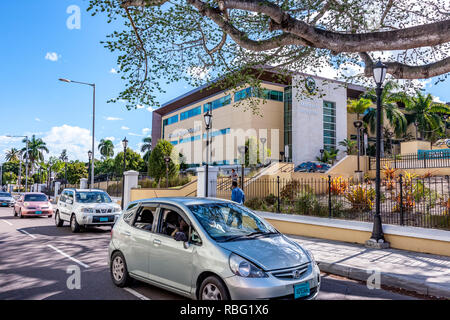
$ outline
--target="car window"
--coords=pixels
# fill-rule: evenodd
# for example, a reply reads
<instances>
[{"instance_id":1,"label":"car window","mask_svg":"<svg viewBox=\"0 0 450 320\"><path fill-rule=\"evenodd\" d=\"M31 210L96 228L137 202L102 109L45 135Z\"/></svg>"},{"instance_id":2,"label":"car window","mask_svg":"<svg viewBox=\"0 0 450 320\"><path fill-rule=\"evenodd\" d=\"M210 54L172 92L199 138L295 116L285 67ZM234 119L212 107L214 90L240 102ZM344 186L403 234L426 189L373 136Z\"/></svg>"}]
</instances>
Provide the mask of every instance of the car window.
<instances>
[{"instance_id":1,"label":"car window","mask_svg":"<svg viewBox=\"0 0 450 320\"><path fill-rule=\"evenodd\" d=\"M73 201L72 202L73 204L74 196L72 191L69 191L67 192L66 203L68 198L69 199Z\"/></svg>"},{"instance_id":2,"label":"car window","mask_svg":"<svg viewBox=\"0 0 450 320\"><path fill-rule=\"evenodd\" d=\"M148 231L152 231L152 228L155 220L154 219L156 215L157 206L142 205L139 209L135 218L133 226L140 229Z\"/></svg>"},{"instance_id":3,"label":"car window","mask_svg":"<svg viewBox=\"0 0 450 320\"><path fill-rule=\"evenodd\" d=\"M133 204L131 204L124 213L123 215L123 219L126 223L131 225L135 213L138 208L137 203Z\"/></svg>"},{"instance_id":4,"label":"car window","mask_svg":"<svg viewBox=\"0 0 450 320\"><path fill-rule=\"evenodd\" d=\"M84 191L80 192L76 192L76 201L80 203L111 203L112 201L108 194L106 192L94 191Z\"/></svg>"},{"instance_id":5,"label":"car window","mask_svg":"<svg viewBox=\"0 0 450 320\"><path fill-rule=\"evenodd\" d=\"M10 193L0 192L0 197L11 197L11 194Z\"/></svg>"},{"instance_id":6,"label":"car window","mask_svg":"<svg viewBox=\"0 0 450 320\"><path fill-rule=\"evenodd\" d=\"M29 202L44 202L48 201L48 199L46 195L42 194L29 194L24 196L24 201Z\"/></svg>"},{"instance_id":7,"label":"car window","mask_svg":"<svg viewBox=\"0 0 450 320\"><path fill-rule=\"evenodd\" d=\"M67 193L67 191L63 191L63 192L60 197L59 199L61 202L65 202Z\"/></svg>"},{"instance_id":8,"label":"car window","mask_svg":"<svg viewBox=\"0 0 450 320\"><path fill-rule=\"evenodd\" d=\"M189 221L180 214L177 210L171 208L165 207L167 208L162 207L160 213L159 218L159 224L157 229L157 233L167 236L179 241L189 241L190 227Z\"/></svg>"}]
</instances>

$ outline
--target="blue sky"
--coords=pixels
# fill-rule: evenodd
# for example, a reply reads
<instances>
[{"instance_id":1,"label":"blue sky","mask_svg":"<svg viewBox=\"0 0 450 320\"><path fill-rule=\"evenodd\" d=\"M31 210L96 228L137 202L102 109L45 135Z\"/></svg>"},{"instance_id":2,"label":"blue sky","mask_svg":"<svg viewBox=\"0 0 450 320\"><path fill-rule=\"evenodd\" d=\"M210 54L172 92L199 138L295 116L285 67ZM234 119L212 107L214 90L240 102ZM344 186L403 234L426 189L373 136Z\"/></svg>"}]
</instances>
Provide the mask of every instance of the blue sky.
<instances>
[{"instance_id":1,"label":"blue sky","mask_svg":"<svg viewBox=\"0 0 450 320\"><path fill-rule=\"evenodd\" d=\"M128 111L123 103L109 104L105 102L109 99L115 98L125 85L118 75L110 71L117 68L115 54L111 53L100 44L113 29L115 25L107 24L105 15L93 16L86 12L88 0L24 0L22 1L5 1L0 12L3 48L0 52L1 69L0 86L1 93L0 110L0 161L4 160L4 151L13 147L18 148L22 146L19 139L8 139L5 135L30 135L35 134L47 142L52 155L59 155L63 148L68 149L69 158L86 161L91 142L92 104L92 89L87 86L59 82L57 78L66 78L86 82L95 82L97 86L96 139L113 138L117 153L120 149L120 142L126 135L133 149L138 149L143 137L151 134L151 106L144 106L140 109ZM192 89L188 84L182 82L163 86L167 93L158 95L158 100L163 103ZM425 89L443 101L450 101L449 80L434 86L430 80ZM66 11L71 4L81 7L81 29L67 29L66 22L70 15Z\"/></svg>"}]
</instances>

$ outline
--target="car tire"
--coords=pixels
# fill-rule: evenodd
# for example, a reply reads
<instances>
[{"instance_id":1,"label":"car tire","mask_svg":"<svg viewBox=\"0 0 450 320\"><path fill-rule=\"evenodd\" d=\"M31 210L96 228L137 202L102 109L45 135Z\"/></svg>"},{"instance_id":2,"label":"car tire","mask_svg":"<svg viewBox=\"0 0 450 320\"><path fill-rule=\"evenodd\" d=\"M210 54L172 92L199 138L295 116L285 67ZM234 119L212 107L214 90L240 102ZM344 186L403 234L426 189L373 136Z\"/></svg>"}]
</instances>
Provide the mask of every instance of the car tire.
<instances>
[{"instance_id":1,"label":"car tire","mask_svg":"<svg viewBox=\"0 0 450 320\"><path fill-rule=\"evenodd\" d=\"M14 217L17 217L17 213L15 209L15 207L13 207Z\"/></svg>"},{"instance_id":2,"label":"car tire","mask_svg":"<svg viewBox=\"0 0 450 320\"><path fill-rule=\"evenodd\" d=\"M75 214L72 214L70 221L70 226L73 233L78 233L80 230L81 229L80 226L77 221L76 218Z\"/></svg>"},{"instance_id":3,"label":"car tire","mask_svg":"<svg viewBox=\"0 0 450 320\"><path fill-rule=\"evenodd\" d=\"M112 255L110 266L110 272L112 280L115 285L119 287L124 287L130 284L132 280L128 273L127 266L125 259L123 255L119 250Z\"/></svg>"},{"instance_id":4,"label":"car tire","mask_svg":"<svg viewBox=\"0 0 450 320\"><path fill-rule=\"evenodd\" d=\"M25 218L24 217L22 214L21 208L19 211L19 218L21 219Z\"/></svg>"},{"instance_id":5,"label":"car tire","mask_svg":"<svg viewBox=\"0 0 450 320\"><path fill-rule=\"evenodd\" d=\"M199 300L230 300L228 292L224 283L218 277L214 276L210 276L204 279L200 287L199 296Z\"/></svg>"},{"instance_id":6,"label":"car tire","mask_svg":"<svg viewBox=\"0 0 450 320\"><path fill-rule=\"evenodd\" d=\"M55 216L55 225L58 227L63 227L64 221L60 219L60 216L59 211L56 211Z\"/></svg>"}]
</instances>

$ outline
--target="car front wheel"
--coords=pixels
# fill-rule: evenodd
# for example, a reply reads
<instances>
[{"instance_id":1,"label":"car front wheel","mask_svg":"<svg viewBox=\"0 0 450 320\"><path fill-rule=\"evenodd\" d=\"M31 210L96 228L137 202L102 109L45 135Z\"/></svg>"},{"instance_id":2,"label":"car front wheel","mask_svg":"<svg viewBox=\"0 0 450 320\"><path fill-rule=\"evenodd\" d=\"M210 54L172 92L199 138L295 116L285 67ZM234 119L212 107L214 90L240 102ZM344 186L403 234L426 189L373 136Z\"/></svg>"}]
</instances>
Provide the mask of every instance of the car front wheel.
<instances>
[{"instance_id":1,"label":"car front wheel","mask_svg":"<svg viewBox=\"0 0 450 320\"><path fill-rule=\"evenodd\" d=\"M75 214L73 214L71 218L70 223L71 229L73 233L78 233L80 230L80 226L77 221L76 218Z\"/></svg>"},{"instance_id":2,"label":"car front wheel","mask_svg":"<svg viewBox=\"0 0 450 320\"><path fill-rule=\"evenodd\" d=\"M200 289L199 300L230 300L229 296L225 286L222 281L218 278L214 276L210 276L205 279L202 283Z\"/></svg>"},{"instance_id":3,"label":"car front wheel","mask_svg":"<svg viewBox=\"0 0 450 320\"><path fill-rule=\"evenodd\" d=\"M131 279L128 273L126 262L124 257L122 253L120 252L115 252L112 256L110 268L111 277L114 284L119 287L124 287L128 285L131 281Z\"/></svg>"}]
</instances>

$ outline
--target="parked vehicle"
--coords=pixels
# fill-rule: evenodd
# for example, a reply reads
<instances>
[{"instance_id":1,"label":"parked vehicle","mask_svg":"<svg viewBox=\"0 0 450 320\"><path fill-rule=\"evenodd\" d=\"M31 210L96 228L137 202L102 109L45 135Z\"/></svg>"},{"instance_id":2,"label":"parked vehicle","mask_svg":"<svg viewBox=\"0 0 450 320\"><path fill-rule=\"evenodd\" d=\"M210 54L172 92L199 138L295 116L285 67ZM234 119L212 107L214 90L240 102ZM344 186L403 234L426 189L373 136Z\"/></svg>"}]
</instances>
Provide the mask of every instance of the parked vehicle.
<instances>
[{"instance_id":1,"label":"parked vehicle","mask_svg":"<svg viewBox=\"0 0 450 320\"><path fill-rule=\"evenodd\" d=\"M109 249L109 263L112 280L115 285L121 287L125 286L134 278L193 299L205 300L256 299L284 298L291 299L314 299L318 294L320 286L320 271L311 253L279 232L271 225L244 206L226 200L210 198L187 198L159 198L140 200L131 203L121 216L112 231Z\"/></svg>"},{"instance_id":2,"label":"parked vehicle","mask_svg":"<svg viewBox=\"0 0 450 320\"><path fill-rule=\"evenodd\" d=\"M15 203L15 200L11 194L7 192L1 192L0 190L0 207L13 207Z\"/></svg>"},{"instance_id":3,"label":"parked vehicle","mask_svg":"<svg viewBox=\"0 0 450 320\"><path fill-rule=\"evenodd\" d=\"M121 212L121 208L118 204L113 202L108 194L102 190L92 189L64 189L59 198L57 204L57 208L55 214L55 223L57 227L62 227L65 221L70 223L71 230L75 233L80 231L81 227L100 226L113 226L117 220Z\"/></svg>"},{"instance_id":4,"label":"parked vehicle","mask_svg":"<svg viewBox=\"0 0 450 320\"><path fill-rule=\"evenodd\" d=\"M41 193L28 192L21 195L14 205L14 216L18 216L21 218L28 216L45 216L49 217L49 218L53 216L53 207L49 199L45 194Z\"/></svg>"},{"instance_id":5,"label":"parked vehicle","mask_svg":"<svg viewBox=\"0 0 450 320\"><path fill-rule=\"evenodd\" d=\"M295 167L294 172L325 172L330 169L330 165L329 165L325 163L309 161L308 162L304 162L299 165Z\"/></svg>"}]
</instances>

